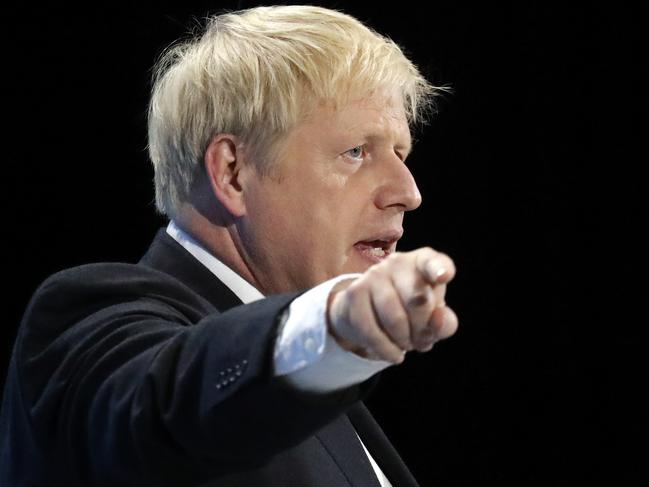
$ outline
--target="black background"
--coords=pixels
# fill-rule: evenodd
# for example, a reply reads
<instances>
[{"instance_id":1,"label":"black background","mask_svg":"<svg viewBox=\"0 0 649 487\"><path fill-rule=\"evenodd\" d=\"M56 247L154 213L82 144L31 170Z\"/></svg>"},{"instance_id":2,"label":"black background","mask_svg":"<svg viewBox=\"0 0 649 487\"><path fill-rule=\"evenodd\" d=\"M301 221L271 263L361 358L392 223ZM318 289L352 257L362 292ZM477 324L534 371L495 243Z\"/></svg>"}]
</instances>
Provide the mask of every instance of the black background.
<instances>
[{"instance_id":1,"label":"black background","mask_svg":"<svg viewBox=\"0 0 649 487\"><path fill-rule=\"evenodd\" d=\"M403 365L389 369L368 404L422 486L515 482L521 485L565 485L607 479L624 486L647 480L646 363L642 349L646 317L637 311L646 300L634 277L647 275L646 245L642 242L645 184L640 174L647 155L636 156L627 144L643 115L627 72L647 61L637 53L631 11L558 7L540 2L476 6L404 1L385 5L357 2L314 2L348 12L398 42L433 83L451 85L455 92L440 101L439 114L418 136L411 166L425 199L421 208L407 216L402 251L428 244L453 256L459 272L448 293L448 303L458 312L461 326L456 336L423 355L411 354ZM2 378L22 312L37 284L54 271L91 261L133 261L138 259L163 221L153 210L152 170L147 160L145 118L152 65L160 51L209 13L254 6L256 2L185 2L174 5L134 3L128 7L44 6L5 10L4 79L6 84L3 198L5 317L0 333Z\"/></svg>"}]
</instances>

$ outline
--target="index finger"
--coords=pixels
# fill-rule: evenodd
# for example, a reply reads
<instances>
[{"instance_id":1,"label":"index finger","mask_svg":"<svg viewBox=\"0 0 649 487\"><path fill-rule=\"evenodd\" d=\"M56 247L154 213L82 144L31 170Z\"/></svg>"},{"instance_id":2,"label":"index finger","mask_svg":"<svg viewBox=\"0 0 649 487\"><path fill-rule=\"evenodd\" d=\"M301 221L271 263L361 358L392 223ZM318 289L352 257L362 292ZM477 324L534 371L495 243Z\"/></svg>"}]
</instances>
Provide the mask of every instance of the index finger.
<instances>
[{"instance_id":1,"label":"index finger","mask_svg":"<svg viewBox=\"0 0 649 487\"><path fill-rule=\"evenodd\" d=\"M427 248L419 250L416 259L416 267L427 282L433 285L438 284L444 284L450 282L454 277L456 273L455 265L448 255L440 252L435 252L433 249Z\"/></svg>"}]
</instances>

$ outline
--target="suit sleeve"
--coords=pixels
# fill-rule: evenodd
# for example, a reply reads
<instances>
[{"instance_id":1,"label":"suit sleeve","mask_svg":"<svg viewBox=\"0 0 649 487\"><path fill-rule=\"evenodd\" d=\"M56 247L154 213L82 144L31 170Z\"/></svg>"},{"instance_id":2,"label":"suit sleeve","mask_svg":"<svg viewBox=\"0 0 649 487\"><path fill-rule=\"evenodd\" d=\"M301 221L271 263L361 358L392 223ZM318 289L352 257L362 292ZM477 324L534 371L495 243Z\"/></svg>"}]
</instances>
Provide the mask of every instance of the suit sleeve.
<instances>
[{"instance_id":1,"label":"suit sleeve","mask_svg":"<svg viewBox=\"0 0 649 487\"><path fill-rule=\"evenodd\" d=\"M27 312L15 355L22 378L24 399L30 411L34 431L51 431L39 440L44 448L51 450L59 468L75 472L77 482L98 485L133 485L139 481L148 485L194 485L225 474L263 464L275 454L300 443L367 394L375 384L376 378L330 393L309 393L294 387L285 378L273 375L272 356L280 316L295 295L275 296L221 313L199 309L206 304L164 282L124 267L118 283L112 282L113 268L103 280L101 267L89 273L98 284L79 286L85 275L72 272L50 281L40 289Z\"/></svg>"}]
</instances>

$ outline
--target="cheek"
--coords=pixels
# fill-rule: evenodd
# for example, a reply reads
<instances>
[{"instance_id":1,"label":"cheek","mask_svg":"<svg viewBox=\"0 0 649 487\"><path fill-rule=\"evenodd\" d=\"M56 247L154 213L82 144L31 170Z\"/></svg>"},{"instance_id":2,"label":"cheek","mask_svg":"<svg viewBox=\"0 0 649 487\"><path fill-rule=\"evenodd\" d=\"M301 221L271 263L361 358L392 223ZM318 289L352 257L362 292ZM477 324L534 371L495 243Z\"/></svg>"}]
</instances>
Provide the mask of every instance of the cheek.
<instances>
[{"instance_id":1,"label":"cheek","mask_svg":"<svg viewBox=\"0 0 649 487\"><path fill-rule=\"evenodd\" d=\"M295 215L295 220L301 222L303 229L318 234L318 228L324 228L333 226L344 211L345 185L345 178L337 174L308 174L294 179L294 183L283 190L282 196L285 200L283 205L289 213Z\"/></svg>"},{"instance_id":2,"label":"cheek","mask_svg":"<svg viewBox=\"0 0 649 487\"><path fill-rule=\"evenodd\" d=\"M355 241L351 242L363 229L364 209L367 205L368 195L353 184L348 175L330 172L329 174L296 174L257 200L258 221L265 229L264 233L271 233L274 240L293 252L323 255L337 255L339 259Z\"/></svg>"}]
</instances>

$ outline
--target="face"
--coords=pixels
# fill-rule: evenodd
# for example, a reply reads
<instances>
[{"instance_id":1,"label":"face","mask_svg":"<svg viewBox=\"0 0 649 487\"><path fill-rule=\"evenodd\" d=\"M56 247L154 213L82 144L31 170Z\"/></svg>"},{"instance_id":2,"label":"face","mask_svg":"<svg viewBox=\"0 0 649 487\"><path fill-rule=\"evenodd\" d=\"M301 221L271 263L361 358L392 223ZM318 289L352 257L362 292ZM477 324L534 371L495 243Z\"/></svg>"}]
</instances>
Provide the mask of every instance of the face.
<instances>
[{"instance_id":1,"label":"face","mask_svg":"<svg viewBox=\"0 0 649 487\"><path fill-rule=\"evenodd\" d=\"M411 149L411 136L403 107L398 98L378 96L354 101L335 110L327 105L315 109L307 120L296 127L284 141L272 175L263 177L248 175L244 190L246 213L239 225L246 263L261 290L268 294L309 288L332 277L345 273L363 272L395 251L397 240L401 237L404 212L419 207L421 197L412 175L404 162Z\"/></svg>"}]
</instances>

